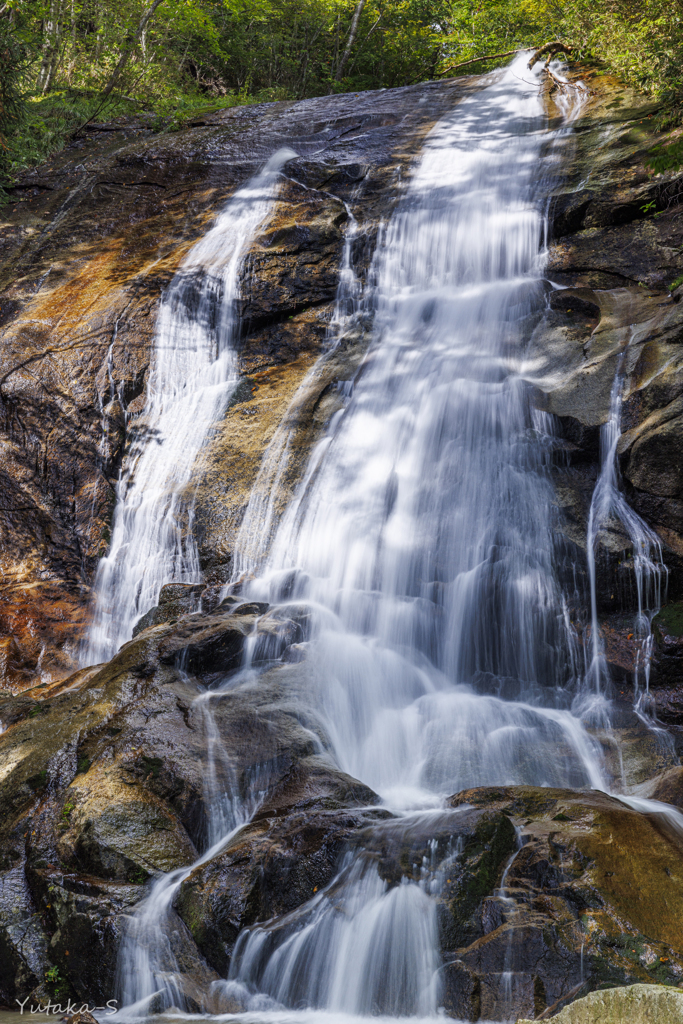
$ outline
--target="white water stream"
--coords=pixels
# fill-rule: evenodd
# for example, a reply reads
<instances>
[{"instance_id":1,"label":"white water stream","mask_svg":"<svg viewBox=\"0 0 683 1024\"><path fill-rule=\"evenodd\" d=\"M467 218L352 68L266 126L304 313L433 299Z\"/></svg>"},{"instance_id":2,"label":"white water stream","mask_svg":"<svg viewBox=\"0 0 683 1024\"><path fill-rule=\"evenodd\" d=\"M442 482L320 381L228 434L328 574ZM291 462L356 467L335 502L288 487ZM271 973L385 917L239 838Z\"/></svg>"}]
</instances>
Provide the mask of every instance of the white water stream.
<instances>
[{"instance_id":1,"label":"white water stream","mask_svg":"<svg viewBox=\"0 0 683 1024\"><path fill-rule=\"evenodd\" d=\"M134 623L157 602L161 586L170 582L200 582L201 575L193 525L192 469L212 427L219 422L237 382L236 343L239 325L233 312L239 294L239 272L246 249L271 210L282 165L297 154L285 148L274 155L264 168L232 197L206 236L193 246L163 296L158 315L146 406L137 428L140 438L132 443L118 483L110 549L99 565L94 587L95 599L92 621L81 656L81 665L97 664L113 656L121 644L130 639Z\"/></svg>"},{"instance_id":2,"label":"white water stream","mask_svg":"<svg viewBox=\"0 0 683 1024\"><path fill-rule=\"evenodd\" d=\"M471 786L514 784L609 789L600 749L581 717L586 695L599 699L593 671L585 679L563 595L556 579L547 422L531 405L523 374L525 345L544 308L545 185L557 162L539 93L539 78L522 55L474 96L466 98L432 130L376 257L374 339L362 369L317 450L266 556L255 535L264 518L248 510L236 561L253 579L234 582L248 599L266 600L282 615L306 623L306 666L316 683L310 697L341 768L372 787L406 830L430 815L456 815L442 809L445 797ZM422 879L390 887L362 851L348 855L335 881L295 913L241 933L227 979L214 986L230 1005L239 1002L250 1019L343 1020L374 1014L434 1019L441 1001L435 899L441 880L426 866ZM169 472L171 444L160 446L163 474L151 445L142 451L129 486L140 499L122 501L106 572L113 577L93 632L92 650L106 655L163 581L195 578L196 554L188 534L177 531L177 505L188 484L201 438L192 441L178 475ZM183 928L171 905L188 868L159 880L131 922L119 965L128 1011L143 1013L153 993L161 991L162 1005L184 1005L172 935ZM207 782L213 829L203 861L210 858L258 805L258 792L248 806L214 785L220 773L211 768ZM243 218L229 274L220 260L206 277L221 281L222 309L228 308L241 249L268 211L236 196L224 217ZM207 394L216 396L202 414L203 434L224 403L232 369L208 370L212 381L177 399L195 417ZM619 500L611 435L591 518L593 532ZM142 509L152 485L140 473L147 457L163 514L153 537ZM179 324L170 337L194 331L194 313L184 313L182 276L175 299L164 301ZM212 766L221 755L210 706L224 691L202 695ZM192 273L213 265L214 246L193 250L187 272ZM167 400L161 383L149 391L162 437ZM243 192L272 195L276 171L272 166ZM128 620L113 626L114 598L125 593ZM140 568L153 550L169 561L153 571ZM249 648L251 661L274 654L257 640Z\"/></svg>"},{"instance_id":3,"label":"white water stream","mask_svg":"<svg viewBox=\"0 0 683 1024\"><path fill-rule=\"evenodd\" d=\"M284 517L265 563L250 566L259 576L245 594L275 604L285 599L291 613L307 604L312 660L321 679L320 704L341 768L368 783L396 808L428 806L469 785L522 782L544 785L599 785L602 780L596 749L569 708L580 683L574 661L574 639L554 572L554 536L543 418L531 409L521 372L526 341L544 307L545 178L555 169L538 83L520 57L479 94L464 100L432 132L378 254L374 341L345 410L336 419L311 460L314 467Z\"/></svg>"},{"instance_id":4,"label":"white water stream","mask_svg":"<svg viewBox=\"0 0 683 1024\"><path fill-rule=\"evenodd\" d=\"M639 644L634 681L636 701L649 695L649 673L653 639L650 623L661 607L662 591L666 592L667 571L663 561L662 546L658 536L629 505L622 492L617 455L617 448L621 433L621 414L623 385L623 364L625 352L621 352L611 393L609 416L600 433L600 472L593 495L589 514L587 548L591 598L591 656L588 675L596 692L604 690L609 683L609 671L600 634L596 585L596 549L600 530L613 522L624 529L632 546L633 556L633 569L636 585L637 611L634 628Z\"/></svg>"}]
</instances>

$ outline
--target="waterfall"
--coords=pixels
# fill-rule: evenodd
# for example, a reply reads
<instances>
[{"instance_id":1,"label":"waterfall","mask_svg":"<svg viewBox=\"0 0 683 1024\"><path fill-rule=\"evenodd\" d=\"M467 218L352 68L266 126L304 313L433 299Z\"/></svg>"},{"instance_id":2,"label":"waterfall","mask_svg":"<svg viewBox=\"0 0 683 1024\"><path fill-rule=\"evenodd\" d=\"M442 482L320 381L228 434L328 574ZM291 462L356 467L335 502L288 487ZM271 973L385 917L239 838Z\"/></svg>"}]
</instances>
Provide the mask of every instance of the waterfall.
<instances>
[{"instance_id":1,"label":"waterfall","mask_svg":"<svg viewBox=\"0 0 683 1024\"><path fill-rule=\"evenodd\" d=\"M206 850L194 864L175 870L155 880L148 894L127 920L117 963L118 989L128 1017L145 1016L152 1000L156 999L157 1008L186 1007L187 993L184 975L187 969L187 948L193 946L188 930L173 909L173 902L182 883L194 870L212 859L253 815L261 802L269 780L260 778L258 771L252 778L248 796L243 801L238 797L239 787L233 768L222 747L213 712L214 700L221 697L219 693L203 692L195 701L206 739L208 761L204 789L207 824Z\"/></svg>"},{"instance_id":2,"label":"waterfall","mask_svg":"<svg viewBox=\"0 0 683 1024\"><path fill-rule=\"evenodd\" d=\"M278 523L275 493L291 439L287 422L274 439L234 554L239 573L227 588L274 605L268 616L300 623L315 712L340 768L374 788L393 817L371 828L399 844L413 828L450 828L445 798L468 787L499 784L609 789L600 749L580 715L592 686L581 670L567 605L554 571L559 540L552 517L551 422L533 408L524 374L526 345L545 308L546 195L557 161L539 89L541 70L529 71L523 54L433 128L378 247L364 308L374 308L373 336L368 355L353 381L339 382L346 402L313 452L298 490ZM440 956L436 911L445 861L393 884L382 876L376 855L361 845L347 851L335 879L294 912L243 930L236 943L228 978L211 984L211 1006L268 1014L270 1020L370 1015L435 1019L440 1007ZM175 891L192 870L213 857L255 810L267 780L256 782L250 803L238 801L210 709L244 678L257 685L260 662L282 655L287 638L274 650L272 634L249 640L246 672L202 697L208 751L209 848L196 864L159 880L131 920L119 964L125 1003L142 1008L160 988L162 1007L185 1004L173 939L184 928L172 907ZM501 993L512 1005L515 979L508 962L501 964ZM349 326L339 309L350 297L342 286L335 324ZM604 476L615 466L610 434ZM497 892L505 899L505 874Z\"/></svg>"},{"instance_id":3,"label":"waterfall","mask_svg":"<svg viewBox=\"0 0 683 1024\"><path fill-rule=\"evenodd\" d=\"M208 233L190 250L161 300L156 327L153 361L148 384L147 402L118 481L109 555L100 561L95 581L92 620L81 656L82 666L110 659L122 643L130 639L135 622L157 602L161 586L170 582L199 582L201 573L193 525L193 467L212 426L220 420L237 382L236 345L239 325L233 310L239 294L239 274L244 254L257 231L270 212L276 193L280 167L296 153L282 148L268 162L265 167L232 197Z\"/></svg>"},{"instance_id":4,"label":"waterfall","mask_svg":"<svg viewBox=\"0 0 683 1024\"><path fill-rule=\"evenodd\" d=\"M645 705L649 696L649 673L653 639L651 623L661 606L662 594L662 579L666 587L667 572L663 559L661 542L657 535L628 504L622 492L617 452L621 431L624 349L619 356L610 398L609 416L600 433L600 469L590 506L587 536L587 549L591 602L591 658L587 675L596 693L604 690L609 680L609 672L601 639L598 619L595 553L600 529L608 526L611 520L624 527L632 546L633 571L636 583L637 611L634 630L639 642L634 678L635 701Z\"/></svg>"},{"instance_id":5,"label":"waterfall","mask_svg":"<svg viewBox=\"0 0 683 1024\"><path fill-rule=\"evenodd\" d=\"M250 597L268 601L305 625L310 675L320 683L314 699L341 768L373 787L398 817L397 829L409 829L416 816L440 812L445 796L472 786L502 784L607 788L599 748L573 710L584 686L564 597L554 573L556 546L549 472L550 423L533 410L523 375L525 346L545 307L544 248L546 233L545 194L554 159L536 76L521 56L434 127L377 253L374 334L368 357L351 385L345 409L335 417L274 537L269 555L249 563L250 547L236 553L246 577L232 583ZM438 946L432 898L439 886L408 880L389 887L362 849L354 851L329 887L293 914L243 931L235 950L226 991L248 1009L309 1007L337 1013L430 1016L439 1011Z\"/></svg>"},{"instance_id":6,"label":"waterfall","mask_svg":"<svg viewBox=\"0 0 683 1024\"><path fill-rule=\"evenodd\" d=\"M465 99L433 129L377 256L374 341L345 406L312 458L309 472L277 531L267 561L249 567L260 576L245 589L249 596L287 604L290 616L306 603L311 663L319 665L321 707L341 767L372 786L395 807L426 806L467 785L522 782L543 785L598 785L602 779L595 749L570 709L580 683L564 599L554 574L555 546L546 423L531 407L523 373L525 345L544 308L545 187L554 166L538 82L519 58L477 95ZM245 566L245 551L236 552L236 564Z\"/></svg>"},{"instance_id":7,"label":"waterfall","mask_svg":"<svg viewBox=\"0 0 683 1024\"><path fill-rule=\"evenodd\" d=\"M235 948L230 974L232 985L226 992L243 1001L248 990L268 993L275 1004L293 1007L303 1004L324 1007L333 1012L367 1016L379 1013L388 1016L429 1016L437 1010L439 965L436 906L423 885L403 883L391 887L379 876L376 865L362 856L349 858L334 882L307 906L274 923L243 932Z\"/></svg>"}]
</instances>

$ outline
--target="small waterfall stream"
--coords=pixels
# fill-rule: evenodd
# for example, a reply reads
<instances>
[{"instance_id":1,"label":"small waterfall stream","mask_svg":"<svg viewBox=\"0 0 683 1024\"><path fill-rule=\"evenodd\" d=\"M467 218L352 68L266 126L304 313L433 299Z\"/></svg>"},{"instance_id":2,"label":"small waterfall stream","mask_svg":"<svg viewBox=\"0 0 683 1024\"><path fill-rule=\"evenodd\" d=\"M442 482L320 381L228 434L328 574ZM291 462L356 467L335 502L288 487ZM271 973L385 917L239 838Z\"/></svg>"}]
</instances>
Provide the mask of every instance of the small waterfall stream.
<instances>
[{"instance_id":1,"label":"small waterfall stream","mask_svg":"<svg viewBox=\"0 0 683 1024\"><path fill-rule=\"evenodd\" d=\"M540 71L528 71L523 54L433 128L376 255L373 340L362 370L344 389L347 401L316 448L297 493L276 529L261 488L246 515L235 560L242 574L227 588L276 607L274 614L305 623L304 651L316 686L311 698L340 768L373 788L394 815L385 827L403 835L431 816L447 829L445 797L472 786L508 784L609 789L600 747L581 718L600 672L592 561L594 661L587 675L579 668L578 643L554 569L557 559L550 476L550 423L533 409L523 374L525 345L545 308L546 188L558 162L539 90ZM227 402L233 378L231 311L242 247L267 215L284 154L278 154L258 177L237 194L207 238L193 249L162 305L158 330L158 360L150 386L147 417L166 444L143 448L123 480L111 551L98 579L99 603L88 654L91 660L110 654L167 580L199 577L191 531L180 527L181 510L191 511L191 469L207 431ZM335 880L294 913L241 932L227 979L215 984L229 1005L241 1005L250 1015L277 1010L275 1020L315 1018L322 1010L340 1016L436 1018L440 1004L440 958L435 900L444 879L427 863L420 878L389 886L366 850L349 851ZM196 864L159 880L131 919L118 967L127 1012L143 1014L153 994L162 991L161 1005L184 1005L172 935L184 927L172 909L174 894ZM209 753L207 789L211 829L200 863L209 860L258 807L260 788L242 803L221 766L221 748L210 706L237 682L200 696ZM602 471L591 510L590 551L601 523L616 511L635 544L641 581L661 557L655 538L625 504L615 475L620 387L615 382L612 415L604 434ZM188 337L203 361L186 388ZM257 636L249 646L250 666L274 653ZM193 429L172 443L169 425L181 412ZM259 542L265 510L274 535L270 547ZM218 359L212 347L210 324L220 309ZM514 977L502 963L502 987L512 1000ZM284 432L272 448L283 458L288 444ZM276 458L264 471L277 486ZM640 801L649 814L661 806ZM339 304L349 299L342 280Z\"/></svg>"},{"instance_id":2,"label":"small waterfall stream","mask_svg":"<svg viewBox=\"0 0 683 1024\"><path fill-rule=\"evenodd\" d=\"M656 534L629 505L622 492L617 455L617 448L621 434L621 412L624 381L623 376L624 350L619 356L610 398L609 418L600 431L600 471L593 495L589 514L587 548L591 601L591 656L588 675L596 692L603 692L610 679L599 629L596 586L596 563L595 554L599 531L613 520L625 530L633 549L633 570L636 583L637 613L634 627L639 643L634 680L635 699L640 701L649 694L649 671L652 649L651 623L662 604L662 581L666 590L667 571L663 561L661 541Z\"/></svg>"},{"instance_id":3,"label":"small waterfall stream","mask_svg":"<svg viewBox=\"0 0 683 1024\"><path fill-rule=\"evenodd\" d=\"M119 479L109 553L99 564L94 587L94 608L90 627L81 655L82 666L99 663L113 656L121 644L130 639L134 623L157 602L161 585L171 582L199 582L201 574L192 523L193 505L192 470L210 430L221 418L237 382L236 347L239 326L234 315L242 258L259 225L267 218L276 194L279 170L296 153L285 148L274 155L264 168L232 197L207 234L192 247L162 298L156 326L154 354L145 409L137 429L141 436L132 443Z\"/></svg>"}]
</instances>

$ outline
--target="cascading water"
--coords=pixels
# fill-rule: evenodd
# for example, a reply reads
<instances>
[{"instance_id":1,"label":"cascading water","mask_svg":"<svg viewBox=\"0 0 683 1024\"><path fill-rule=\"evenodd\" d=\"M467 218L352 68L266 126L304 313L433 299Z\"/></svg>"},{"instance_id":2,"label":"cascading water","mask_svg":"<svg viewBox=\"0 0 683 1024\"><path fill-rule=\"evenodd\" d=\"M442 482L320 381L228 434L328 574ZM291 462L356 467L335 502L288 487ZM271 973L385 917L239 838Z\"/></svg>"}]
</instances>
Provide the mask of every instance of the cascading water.
<instances>
[{"instance_id":1,"label":"cascading water","mask_svg":"<svg viewBox=\"0 0 683 1024\"><path fill-rule=\"evenodd\" d=\"M600 442L600 472L592 498L588 524L587 551L591 598L591 660L587 673L596 691L603 690L609 678L609 673L600 636L597 605L595 554L599 531L613 520L624 529L632 546L633 571L636 583L637 611L634 628L639 642L634 679L634 694L636 701L649 694L649 672L652 649L651 621L661 607L663 582L666 588L667 571L663 561L661 541L656 534L629 505L620 488L620 476L617 455L618 442L621 435L621 417L624 351L619 357L610 399L609 420L601 427Z\"/></svg>"},{"instance_id":2,"label":"cascading water","mask_svg":"<svg viewBox=\"0 0 683 1024\"><path fill-rule=\"evenodd\" d=\"M531 409L521 371L525 343L544 308L542 245L545 233L543 187L552 163L543 156L548 140L537 79L524 80L522 56L491 85L462 104L433 130L399 211L394 215L378 258L374 342L346 409L312 461L316 467L284 517L265 565L251 567L262 575L246 589L250 597L310 605L314 643L309 655L324 681L319 697L341 766L400 807L430 803L467 785L503 782L597 786L602 779L591 742L569 710L577 683L572 635L553 568L555 548L546 447L537 440L544 423Z\"/></svg>"},{"instance_id":3,"label":"cascading water","mask_svg":"<svg viewBox=\"0 0 683 1024\"><path fill-rule=\"evenodd\" d=\"M606 788L597 746L571 709L582 682L576 669L575 640L554 571L555 545L543 418L533 412L521 374L525 343L543 310L544 181L552 167L538 83L520 59L434 129L378 255L374 341L348 403L317 450L299 492L284 516L266 561L248 566L259 578L243 587L245 595L281 605L282 613L308 623L307 662L319 689L314 698L340 767L373 787L399 816L399 833L453 792L472 786L503 783ZM350 1014L435 1015L439 1006L438 944L434 904L427 888L413 880L390 887L362 851L352 855L333 884L297 913L241 933L227 983L251 1006L313 1007ZM241 566L255 546L242 534Z\"/></svg>"},{"instance_id":4,"label":"cascading water","mask_svg":"<svg viewBox=\"0 0 683 1024\"><path fill-rule=\"evenodd\" d=\"M99 564L94 588L95 596L92 621L80 661L85 666L111 658L121 644L130 639L134 623L157 602L161 585L171 582L198 582L201 578L197 548L192 526L193 498L192 469L212 426L219 420L237 383L236 346L238 334L233 305L239 294L239 273L243 256L252 238L271 210L281 166L297 154L285 148L274 155L264 168L233 196L207 235L191 249L162 299L156 327L154 355L140 439L134 442L119 478L109 554Z\"/></svg>"}]
</instances>

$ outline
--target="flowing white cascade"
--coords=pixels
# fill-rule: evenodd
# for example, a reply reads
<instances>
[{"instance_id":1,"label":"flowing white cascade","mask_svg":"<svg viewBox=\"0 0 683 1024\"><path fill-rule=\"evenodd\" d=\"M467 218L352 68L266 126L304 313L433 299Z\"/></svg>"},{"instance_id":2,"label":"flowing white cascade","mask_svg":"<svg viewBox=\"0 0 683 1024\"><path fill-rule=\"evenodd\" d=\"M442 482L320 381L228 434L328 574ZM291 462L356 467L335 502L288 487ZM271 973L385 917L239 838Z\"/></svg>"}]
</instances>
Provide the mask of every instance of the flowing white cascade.
<instances>
[{"instance_id":1,"label":"flowing white cascade","mask_svg":"<svg viewBox=\"0 0 683 1024\"><path fill-rule=\"evenodd\" d=\"M277 514L288 469L294 440L301 413L301 404L309 400L312 392L318 397L317 379L325 366L326 360L346 337L358 328L358 321L362 306L362 288L351 262L352 246L358 235L359 226L350 208L346 205L348 219L340 267L335 309L327 332L328 348L324 356L315 362L298 388L279 425L264 455L237 538L235 553L237 576L247 573L267 555L277 523Z\"/></svg>"},{"instance_id":2,"label":"flowing white cascade","mask_svg":"<svg viewBox=\"0 0 683 1024\"><path fill-rule=\"evenodd\" d=\"M617 452L621 431L621 412L623 396L623 365L625 352L621 352L611 392L609 418L600 430L600 471L591 501L587 535L587 549L591 602L591 657L587 675L595 692L604 691L609 682L609 672L599 628L597 601L595 554L600 532L612 522L624 529L632 545L633 570L636 583L637 612L634 629L639 642L634 681L634 696L637 703L646 704L649 693L649 675L653 641L651 622L662 605L662 582L666 589L667 571L663 561L662 545L658 536L629 505L622 491Z\"/></svg>"},{"instance_id":3,"label":"flowing white cascade","mask_svg":"<svg viewBox=\"0 0 683 1024\"><path fill-rule=\"evenodd\" d=\"M374 863L362 856L350 856L335 881L303 908L275 922L243 932L236 945L225 995L249 1004L252 991L269 993L274 1006L318 1006L337 1013L369 1016L379 1013L390 1017L432 1015L438 1003L440 963L435 901L429 897L428 883L414 885L406 880L391 887L381 878Z\"/></svg>"},{"instance_id":4,"label":"flowing white cascade","mask_svg":"<svg viewBox=\"0 0 683 1024\"><path fill-rule=\"evenodd\" d=\"M445 831L443 797L473 785L504 784L609 788L599 749L579 717L585 683L563 595L553 573L555 550L546 420L532 410L523 376L525 343L544 310L545 184L554 160L535 73L521 56L476 95L465 99L432 132L377 254L374 341L342 412L335 416L275 534L269 557L246 527L235 559L251 582L235 581L245 596L276 604L270 615L297 620L307 633L305 674L311 681L310 699L341 768L373 787L396 816L389 825L399 839L428 818ZM425 864L419 880L385 881L370 850L350 850L335 880L294 913L243 931L237 942L228 979L213 984L209 1004L230 1013L241 1004L251 1020L340 1021L368 1015L432 1020L438 1015L440 962L435 901L444 867ZM185 1004L174 938L183 927L171 906L188 867L159 881L132 920L120 964L126 1002L142 1009L160 989L164 1006ZM240 803L211 713L212 702L259 671L259 660L280 656L286 644L254 637L248 646L248 672L225 682L225 689L202 696L210 758L207 786L212 828L203 862L254 812L267 780L256 781L250 806ZM502 964L502 993L513 1003L514 975ZM268 511L269 530L274 506L257 493L253 510ZM640 800L645 813L661 812L661 805Z\"/></svg>"},{"instance_id":5,"label":"flowing white cascade","mask_svg":"<svg viewBox=\"0 0 683 1024\"><path fill-rule=\"evenodd\" d=\"M122 643L130 639L135 621L157 603L160 587L169 582L199 582L201 574L193 527L192 469L212 426L220 420L237 382L235 301L239 295L239 272L245 251L273 206L281 166L297 154L284 148L272 157L265 167L232 197L209 232L190 250L162 298L157 321L153 361L145 409L139 427L141 438L132 445L118 483L110 549L98 567L92 621L80 660L84 666L109 659Z\"/></svg>"},{"instance_id":6,"label":"flowing white cascade","mask_svg":"<svg viewBox=\"0 0 683 1024\"><path fill-rule=\"evenodd\" d=\"M247 594L275 603L287 597L290 615L305 603L314 624L309 659L320 668L320 701L340 765L400 807L432 802L462 786L500 782L595 785L602 780L593 744L569 710L578 678L573 638L553 568L555 538L543 419L531 410L521 373L525 343L543 309L544 180L553 169L537 77L526 71L523 55L481 92L465 100L432 131L402 203L388 227L378 260L374 341L347 407L310 461L315 466L282 521L260 579L248 585Z\"/></svg>"},{"instance_id":7,"label":"flowing white cascade","mask_svg":"<svg viewBox=\"0 0 683 1024\"><path fill-rule=\"evenodd\" d=\"M173 902L182 883L194 870L215 857L256 811L267 788L268 779L262 779L257 771L250 782L248 798L241 800L238 795L240 788L231 763L223 748L213 713L213 703L223 695L219 692L204 692L195 701L202 723L207 745L207 771L204 783L204 800L207 822L206 849L196 862L189 866L174 870L154 882L146 899L139 904L127 921L117 966L118 988L126 1018L145 1017L154 998L158 1009L174 1006L184 1008L187 1002L184 975L188 969L186 951L192 944L188 930L173 909Z\"/></svg>"},{"instance_id":8,"label":"flowing white cascade","mask_svg":"<svg viewBox=\"0 0 683 1024\"><path fill-rule=\"evenodd\" d=\"M477 95L466 99L432 131L378 254L374 340L347 405L318 447L298 493L281 521L268 560L249 566L260 577L242 586L246 595L280 605L281 614L307 624L307 665L319 688L313 697L341 768L372 786L390 808L407 817L442 805L445 796L471 786L502 783L607 788L598 748L571 707L582 685L568 613L553 571L555 548L545 419L532 411L522 374L525 344L544 309L545 180L554 167L537 79L522 56ZM247 1009L312 1007L338 1014L433 1015L439 1010L438 951L433 902L424 886L407 880L390 887L361 851L346 864L333 884L297 913L242 933L230 968L229 995L242 993ZM272 641L261 655L273 657Z\"/></svg>"}]
</instances>

